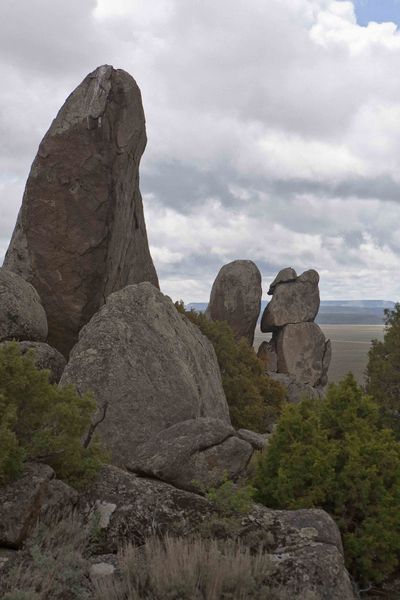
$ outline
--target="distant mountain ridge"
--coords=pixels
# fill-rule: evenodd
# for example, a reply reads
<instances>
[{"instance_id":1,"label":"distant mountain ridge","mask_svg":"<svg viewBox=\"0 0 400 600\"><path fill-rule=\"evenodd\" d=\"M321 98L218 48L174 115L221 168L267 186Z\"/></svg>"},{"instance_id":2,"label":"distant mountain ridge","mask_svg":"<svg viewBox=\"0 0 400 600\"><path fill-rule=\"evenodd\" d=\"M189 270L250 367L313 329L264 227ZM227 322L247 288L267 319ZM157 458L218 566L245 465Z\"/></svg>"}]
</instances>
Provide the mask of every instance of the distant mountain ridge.
<instances>
[{"instance_id":1,"label":"distant mountain ridge","mask_svg":"<svg viewBox=\"0 0 400 600\"><path fill-rule=\"evenodd\" d=\"M345 324L383 324L384 320L384 309L393 309L396 302L384 300L322 300L316 322L320 324L332 324L336 325ZM203 313L206 310L208 302L193 302L186 305L188 310L193 309ZM261 304L261 315L268 303L265 299Z\"/></svg>"}]
</instances>

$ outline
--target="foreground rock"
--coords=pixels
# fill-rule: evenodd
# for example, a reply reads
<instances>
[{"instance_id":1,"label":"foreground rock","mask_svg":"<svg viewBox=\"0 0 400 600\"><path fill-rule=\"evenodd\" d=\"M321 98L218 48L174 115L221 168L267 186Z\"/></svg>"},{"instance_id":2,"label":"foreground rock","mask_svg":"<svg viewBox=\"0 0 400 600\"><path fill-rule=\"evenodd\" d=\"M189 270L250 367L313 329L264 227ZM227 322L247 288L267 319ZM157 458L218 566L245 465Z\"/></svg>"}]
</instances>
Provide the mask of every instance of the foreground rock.
<instances>
[{"instance_id":1,"label":"foreground rock","mask_svg":"<svg viewBox=\"0 0 400 600\"><path fill-rule=\"evenodd\" d=\"M29 351L33 351L35 365L37 369L41 370L45 369L49 371L49 379L50 383L58 383L61 377L66 364L66 361L62 354L47 344L46 343L38 342L23 341L18 343L22 355L25 354ZM0 347L7 343L8 342L2 342Z\"/></svg>"},{"instance_id":2,"label":"foreground rock","mask_svg":"<svg viewBox=\"0 0 400 600\"><path fill-rule=\"evenodd\" d=\"M33 284L41 297L49 321L49 343L66 355L77 340L79 330L99 308L108 294L129 284L144 281L159 285L149 251L139 184L138 165L146 143L145 121L139 87L127 72L104 65L88 75L67 99L41 143L27 182L22 205L10 245L5 258L4 266ZM24 335L24 339L38 339Z\"/></svg>"},{"instance_id":3,"label":"foreground rock","mask_svg":"<svg viewBox=\"0 0 400 600\"><path fill-rule=\"evenodd\" d=\"M261 322L261 331L266 332L270 332L289 324L314 321L319 309L320 302L318 282L319 284L319 276L317 272L313 270L306 271L300 276L293 280L294 269L285 269L280 272L271 286L270 291L273 295L272 299L267 306L264 311Z\"/></svg>"},{"instance_id":4,"label":"foreground rock","mask_svg":"<svg viewBox=\"0 0 400 600\"><path fill-rule=\"evenodd\" d=\"M189 320L178 312L170 299L148 282L127 287L109 296L106 303L81 332L78 344L74 348L61 380L60 384L75 384L79 392L92 391L99 406L95 420L99 424L95 429L112 453L112 462L120 466L128 465L135 457L136 448L163 430L183 421L200 417L212 417L230 425L229 411L222 386L221 377L215 353L211 343Z\"/></svg>"},{"instance_id":5,"label":"foreground rock","mask_svg":"<svg viewBox=\"0 0 400 600\"><path fill-rule=\"evenodd\" d=\"M226 479L235 480L244 472L253 453L252 445L243 439L236 436L233 428L226 423L216 419L204 418L199 418L182 422L160 432L147 442L137 448L132 462L128 464L128 469L136 473L153 477L172 484L176 487L192 491L204 490L221 484Z\"/></svg>"},{"instance_id":6,"label":"foreground rock","mask_svg":"<svg viewBox=\"0 0 400 600\"><path fill-rule=\"evenodd\" d=\"M77 503L78 497L77 492L64 483L56 479L52 468L43 464L30 463L26 465L23 473L18 479L0 488L0 546L16 549L20 547L29 535L39 518L45 519L53 510L58 512Z\"/></svg>"},{"instance_id":7,"label":"foreground rock","mask_svg":"<svg viewBox=\"0 0 400 600\"><path fill-rule=\"evenodd\" d=\"M278 590L289 598L309 598L315 600L350 600L354 598L349 578L343 563L343 551L339 531L331 518L322 510L276 511L254 504L250 512L230 521L228 526L213 504L201 496L175 488L165 483L137 477L110 465L103 469L88 497L90 503L95 503L101 515L100 525L102 529L98 550L99 554L112 553L128 542L139 544L153 534L186 535L198 533L205 535L217 535L239 539L245 544L257 550L261 547L270 555L275 567L270 582L272 588Z\"/></svg>"},{"instance_id":8,"label":"foreground rock","mask_svg":"<svg viewBox=\"0 0 400 600\"><path fill-rule=\"evenodd\" d=\"M232 328L237 339L246 338L251 346L254 340L254 332L260 311L262 290L261 285L261 274L256 265L251 260L236 260L222 267L213 284L209 303L206 313L212 321L226 321Z\"/></svg>"},{"instance_id":9,"label":"foreground rock","mask_svg":"<svg viewBox=\"0 0 400 600\"><path fill-rule=\"evenodd\" d=\"M9 271L4 268L0 268L0 341L9 340L27 340L42 341L46 340L48 331L46 314L43 307L39 296L34 287L17 275Z\"/></svg>"}]
</instances>

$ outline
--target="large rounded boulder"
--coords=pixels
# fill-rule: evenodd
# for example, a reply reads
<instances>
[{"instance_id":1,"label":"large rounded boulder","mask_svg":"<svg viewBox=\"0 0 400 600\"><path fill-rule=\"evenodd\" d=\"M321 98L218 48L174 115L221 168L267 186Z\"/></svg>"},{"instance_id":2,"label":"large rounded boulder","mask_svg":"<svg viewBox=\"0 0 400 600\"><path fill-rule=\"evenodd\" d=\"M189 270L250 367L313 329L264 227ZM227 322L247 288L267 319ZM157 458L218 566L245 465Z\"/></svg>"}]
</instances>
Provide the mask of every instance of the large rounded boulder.
<instances>
[{"instance_id":1,"label":"large rounded boulder","mask_svg":"<svg viewBox=\"0 0 400 600\"><path fill-rule=\"evenodd\" d=\"M48 331L46 314L38 294L34 287L17 275L4 268L0 268L0 341L15 340L44 341L46 339Z\"/></svg>"},{"instance_id":2,"label":"large rounded boulder","mask_svg":"<svg viewBox=\"0 0 400 600\"><path fill-rule=\"evenodd\" d=\"M106 303L83 329L61 379L61 385L75 384L79 392L93 391L98 407L91 432L98 433L112 454L111 460L115 465L124 466L134 458L135 449L161 431L183 421L200 417L212 417L230 425L229 412L222 385L220 373L215 353L211 343L189 320L178 312L170 299L148 282L127 287L109 296Z\"/></svg>"},{"instance_id":3,"label":"large rounded boulder","mask_svg":"<svg viewBox=\"0 0 400 600\"><path fill-rule=\"evenodd\" d=\"M209 303L206 313L212 321L226 321L231 327L237 339L246 338L251 346L254 340L255 329L260 312L262 291L261 286L261 274L254 262L247 260L235 260L221 268L213 284Z\"/></svg>"}]
</instances>

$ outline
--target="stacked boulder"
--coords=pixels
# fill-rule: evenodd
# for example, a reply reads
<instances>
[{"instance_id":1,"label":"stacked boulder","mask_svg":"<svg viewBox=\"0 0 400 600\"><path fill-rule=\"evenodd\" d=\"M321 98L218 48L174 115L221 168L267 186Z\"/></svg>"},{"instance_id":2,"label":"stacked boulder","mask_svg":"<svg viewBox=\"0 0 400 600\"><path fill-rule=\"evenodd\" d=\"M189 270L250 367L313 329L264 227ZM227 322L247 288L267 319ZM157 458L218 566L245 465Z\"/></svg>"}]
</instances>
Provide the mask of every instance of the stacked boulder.
<instances>
[{"instance_id":1,"label":"stacked boulder","mask_svg":"<svg viewBox=\"0 0 400 600\"><path fill-rule=\"evenodd\" d=\"M236 260L223 266L220 270L213 284L209 304L205 314L213 321L226 321L231 327L237 339L245 338L252 346L254 339L255 329L260 312L262 291L261 286L261 274L255 263L249 260Z\"/></svg>"},{"instance_id":2,"label":"stacked boulder","mask_svg":"<svg viewBox=\"0 0 400 600\"><path fill-rule=\"evenodd\" d=\"M265 368L269 375L284 384L288 390L289 400L298 401L304 393L320 396L327 383L327 375L331 357L331 343L325 337L319 326L314 321L317 315L320 303L319 290L319 274L314 270L308 270L298 277L293 268L286 268L279 272L269 289L268 294L273 296L263 314L261 321L261 332L273 332L271 341L262 343L258 351L258 355L264 363Z\"/></svg>"},{"instance_id":3,"label":"stacked boulder","mask_svg":"<svg viewBox=\"0 0 400 600\"><path fill-rule=\"evenodd\" d=\"M48 369L50 373L50 380L54 383L58 382L66 363L64 357L56 350L46 343L48 331L47 317L39 296L34 287L18 275L0 267L0 348L8 342L13 341L17 342L23 354L30 350L34 353L36 367L40 369Z\"/></svg>"}]
</instances>

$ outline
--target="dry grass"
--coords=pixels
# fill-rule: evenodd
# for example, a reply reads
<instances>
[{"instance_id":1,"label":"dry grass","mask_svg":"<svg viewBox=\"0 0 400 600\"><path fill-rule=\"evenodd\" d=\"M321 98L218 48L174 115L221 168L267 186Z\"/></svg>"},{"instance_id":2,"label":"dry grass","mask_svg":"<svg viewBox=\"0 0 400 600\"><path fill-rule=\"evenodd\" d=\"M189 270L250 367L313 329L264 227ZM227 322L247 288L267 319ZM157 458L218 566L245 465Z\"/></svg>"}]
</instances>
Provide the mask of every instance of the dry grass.
<instances>
[{"instance_id":1,"label":"dry grass","mask_svg":"<svg viewBox=\"0 0 400 600\"><path fill-rule=\"evenodd\" d=\"M157 538L150 539L140 548L129 546L120 554L120 561L122 576L112 582L105 580L97 582L96 600L219 600L223 599L238 600L253 599L276 600L283 597L270 589L268 582L274 570L270 557L260 552L252 556L250 551L237 542L209 540L198 538L176 538L166 537L161 540Z\"/></svg>"}]
</instances>

